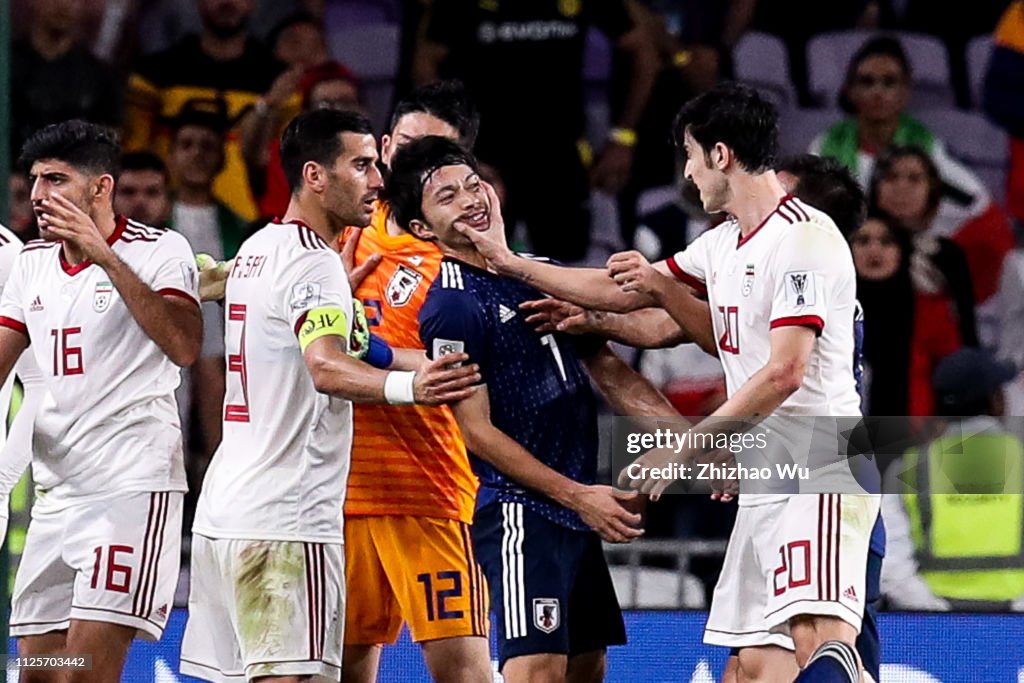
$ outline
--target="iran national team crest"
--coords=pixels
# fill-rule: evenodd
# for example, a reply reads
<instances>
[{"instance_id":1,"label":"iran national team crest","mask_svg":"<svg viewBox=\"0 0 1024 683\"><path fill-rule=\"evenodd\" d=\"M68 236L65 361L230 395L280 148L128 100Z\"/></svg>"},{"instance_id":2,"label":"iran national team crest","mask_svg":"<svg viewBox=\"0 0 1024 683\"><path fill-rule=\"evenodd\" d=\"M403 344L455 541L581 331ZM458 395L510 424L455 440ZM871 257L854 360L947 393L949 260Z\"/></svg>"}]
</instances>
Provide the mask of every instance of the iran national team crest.
<instances>
[{"instance_id":1,"label":"iran national team crest","mask_svg":"<svg viewBox=\"0 0 1024 683\"><path fill-rule=\"evenodd\" d=\"M742 293L745 298L750 295L752 291L754 280L754 264L747 264L742 286Z\"/></svg>"},{"instance_id":2,"label":"iran national team crest","mask_svg":"<svg viewBox=\"0 0 1024 683\"><path fill-rule=\"evenodd\" d=\"M535 598L533 601L533 609L534 623L535 627L545 633L552 633L559 627L560 623L559 599L543 598Z\"/></svg>"},{"instance_id":3,"label":"iran national team crest","mask_svg":"<svg viewBox=\"0 0 1024 683\"><path fill-rule=\"evenodd\" d=\"M109 308L113 295L113 285L109 282L97 282L94 292L93 308L96 313L103 313Z\"/></svg>"},{"instance_id":4,"label":"iran national team crest","mask_svg":"<svg viewBox=\"0 0 1024 683\"><path fill-rule=\"evenodd\" d=\"M400 264L389 281L386 290L386 295L389 305L393 307L403 307L411 300L412 296L424 278L421 273Z\"/></svg>"}]
</instances>

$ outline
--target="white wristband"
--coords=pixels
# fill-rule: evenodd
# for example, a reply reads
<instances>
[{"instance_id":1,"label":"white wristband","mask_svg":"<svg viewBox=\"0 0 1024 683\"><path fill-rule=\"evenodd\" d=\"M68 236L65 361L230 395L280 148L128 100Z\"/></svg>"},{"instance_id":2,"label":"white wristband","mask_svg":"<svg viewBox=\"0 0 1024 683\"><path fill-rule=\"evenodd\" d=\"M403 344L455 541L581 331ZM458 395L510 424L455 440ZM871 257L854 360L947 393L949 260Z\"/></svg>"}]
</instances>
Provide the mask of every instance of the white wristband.
<instances>
[{"instance_id":1,"label":"white wristband","mask_svg":"<svg viewBox=\"0 0 1024 683\"><path fill-rule=\"evenodd\" d=\"M387 403L394 405L410 405L415 403L414 383L416 373L413 371L390 371L387 376L384 385L384 393Z\"/></svg>"}]
</instances>

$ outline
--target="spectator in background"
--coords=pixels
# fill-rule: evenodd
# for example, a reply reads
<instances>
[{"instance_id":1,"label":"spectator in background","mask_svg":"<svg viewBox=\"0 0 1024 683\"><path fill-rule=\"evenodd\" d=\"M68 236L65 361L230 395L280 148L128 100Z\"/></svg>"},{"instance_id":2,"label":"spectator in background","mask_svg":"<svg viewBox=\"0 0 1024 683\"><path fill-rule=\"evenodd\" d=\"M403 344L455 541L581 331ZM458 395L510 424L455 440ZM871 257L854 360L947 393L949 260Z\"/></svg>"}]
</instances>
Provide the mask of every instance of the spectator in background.
<instances>
[{"instance_id":1,"label":"spectator in background","mask_svg":"<svg viewBox=\"0 0 1024 683\"><path fill-rule=\"evenodd\" d=\"M659 56L659 71L647 106L637 126L637 143L630 180L618 197L619 217L624 245L632 244L638 227L637 200L645 189L675 184L678 171L677 151L665 136L676 114L687 100L712 86L723 76L731 73L731 50L751 19L755 0L727 0L720 2L705 2L701 0L630 0L629 5L634 21L645 24L656 46ZM614 59L610 84L611 100L620 106L611 112L613 120L620 117L622 104L626 103L633 74L628 60Z\"/></svg>"},{"instance_id":2,"label":"spectator in background","mask_svg":"<svg viewBox=\"0 0 1024 683\"><path fill-rule=\"evenodd\" d=\"M866 383L866 414L874 416L920 416L933 414L931 376L939 361L961 346L960 330L949 298L941 293L920 289L911 269L913 244L910 232L883 218L875 217L868 219L850 238L857 279L858 298L864 310L864 352Z\"/></svg>"},{"instance_id":3,"label":"spectator in background","mask_svg":"<svg viewBox=\"0 0 1024 683\"><path fill-rule=\"evenodd\" d=\"M246 164L253 194L257 197L261 215L270 217L283 215L292 194L281 165L280 154L280 144L276 122L283 100L268 100L269 112L248 118L242 130L242 154ZM354 111L363 111L359 80L351 70L336 62L330 61L305 70L298 86L303 111L325 108Z\"/></svg>"},{"instance_id":4,"label":"spectator in background","mask_svg":"<svg viewBox=\"0 0 1024 683\"><path fill-rule=\"evenodd\" d=\"M11 149L20 149L24 140L36 130L50 124L78 118L109 126L120 125L123 83L112 70L93 56L81 41L82 2L78 0L33 0L27 36L12 45L10 59L11 78L9 95L11 104Z\"/></svg>"},{"instance_id":5,"label":"spectator in background","mask_svg":"<svg viewBox=\"0 0 1024 683\"><path fill-rule=\"evenodd\" d=\"M228 126L225 104L220 100L191 100L184 105L176 118L171 121L171 143L168 159L168 166L176 185L169 226L186 237L195 253L206 253L218 260L233 258L245 236L246 223L214 196L214 182L225 161L225 137ZM186 444L202 444L198 451L193 450L187 466L191 491L198 491L205 469L221 439L221 413L225 388L224 343L224 312L221 304L211 302L202 304L204 332L200 359L186 372L182 372L182 382L177 394ZM188 504L187 508L190 512L195 508Z\"/></svg>"},{"instance_id":6,"label":"spectator in background","mask_svg":"<svg viewBox=\"0 0 1024 683\"><path fill-rule=\"evenodd\" d=\"M12 169L9 178L9 229L13 232L24 242L38 238L38 229L31 199L31 188L26 174L20 169Z\"/></svg>"},{"instance_id":7,"label":"spectator in background","mask_svg":"<svg viewBox=\"0 0 1024 683\"><path fill-rule=\"evenodd\" d=\"M987 115L1006 130L1011 138L1011 158L1007 197L1007 208L1019 226L1019 230L1024 231L1024 0L1015 0L1005 11L995 31L995 46L989 62L984 91L984 108Z\"/></svg>"},{"instance_id":8,"label":"spectator in background","mask_svg":"<svg viewBox=\"0 0 1024 683\"><path fill-rule=\"evenodd\" d=\"M910 232L912 239L911 273L918 291L942 295L953 300L962 342L969 346L978 346L974 292L968 263L963 250L952 240L938 236L930 230L942 196L943 186L936 166L925 150L914 146L896 146L888 149L880 156L874 170L869 195L869 209L876 215L884 216Z\"/></svg>"},{"instance_id":9,"label":"spectator in background","mask_svg":"<svg viewBox=\"0 0 1024 683\"><path fill-rule=\"evenodd\" d=\"M742 0L757 6L753 17L752 28L779 36L786 44L790 66L790 76L796 89L800 106L819 106L809 89L806 49L809 39L818 33L855 28L875 28L881 22L885 3L872 0L835 0L826 3L818 0Z\"/></svg>"},{"instance_id":10,"label":"spectator in background","mask_svg":"<svg viewBox=\"0 0 1024 683\"><path fill-rule=\"evenodd\" d=\"M942 360L935 372L933 383L938 414L947 417L938 435L923 446L909 450L887 470L882 506L888 537L887 557L882 567L882 588L891 605L899 609L947 611L957 609L971 611L1024 610L1024 564L1020 545L1024 532L1024 443L1007 431L998 417L1003 415L1002 386L1014 375L1012 369L995 361L987 352L977 349L963 349Z\"/></svg>"},{"instance_id":11,"label":"spectator in background","mask_svg":"<svg viewBox=\"0 0 1024 683\"><path fill-rule=\"evenodd\" d=\"M894 38L882 36L870 40L863 45L850 62L840 104L851 117L835 123L813 141L810 149L812 153L835 158L852 170L865 188L871 179L875 157L891 144L920 146L932 156L947 188L934 223L941 234L948 235L969 219L979 216L991 206L991 197L975 174L949 156L942 142L922 123L905 112L910 96L911 72L909 62L899 42Z\"/></svg>"},{"instance_id":12,"label":"spectator in background","mask_svg":"<svg viewBox=\"0 0 1024 683\"><path fill-rule=\"evenodd\" d=\"M291 68L297 67L306 69L320 65L330 60L330 55L326 42L322 22L314 16L306 12L298 12L287 17L274 27L267 38L267 42L277 60Z\"/></svg>"},{"instance_id":13,"label":"spectator in background","mask_svg":"<svg viewBox=\"0 0 1024 683\"><path fill-rule=\"evenodd\" d=\"M168 171L162 160L152 152L136 152L123 155L114 200L114 209L116 213L151 226L161 227L167 225L171 210L170 183Z\"/></svg>"},{"instance_id":14,"label":"spectator in background","mask_svg":"<svg viewBox=\"0 0 1024 683\"><path fill-rule=\"evenodd\" d=\"M265 47L248 34L248 24L253 12L255 0L196 0L203 25L202 34L188 36L167 50L145 58L130 79L126 103L124 145L127 150L154 149L165 156L169 143L167 122L175 118L187 101L197 98L224 98L231 130L246 116L258 115L268 106L263 97L264 93L287 102L294 89L283 88L284 94L268 93L284 68ZM229 136L225 152L225 163L213 189L218 199L247 220L255 219L257 212L238 144L233 135Z\"/></svg>"},{"instance_id":15,"label":"spectator in background","mask_svg":"<svg viewBox=\"0 0 1024 683\"><path fill-rule=\"evenodd\" d=\"M525 222L534 252L566 261L578 261L587 254L590 232L589 198L591 185L616 194L624 187L630 175L637 138L636 129L648 101L658 68L656 48L647 28L631 19L625 0L573 0L555 3L478 3L471 0L434 0L425 20L425 29L414 62L414 78L420 86L448 76L461 79L480 108L482 125L476 150L480 158L497 169L507 188L506 224L511 230L519 219ZM589 172L579 151L584 132L583 64L586 31L592 27L600 29L633 61L629 92L609 138ZM557 199L536 189L537 151L544 149L546 174L559 179Z\"/></svg>"}]
</instances>

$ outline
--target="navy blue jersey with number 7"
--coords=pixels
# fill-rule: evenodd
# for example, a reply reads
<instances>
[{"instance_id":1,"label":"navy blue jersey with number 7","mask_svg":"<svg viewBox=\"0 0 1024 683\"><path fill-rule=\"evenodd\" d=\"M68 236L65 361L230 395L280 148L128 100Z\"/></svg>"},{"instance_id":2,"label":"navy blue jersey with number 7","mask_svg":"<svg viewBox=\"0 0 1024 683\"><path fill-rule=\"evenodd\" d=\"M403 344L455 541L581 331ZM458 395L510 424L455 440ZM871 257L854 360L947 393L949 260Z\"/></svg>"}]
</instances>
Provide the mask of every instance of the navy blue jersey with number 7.
<instances>
[{"instance_id":1,"label":"navy blue jersey with number 7","mask_svg":"<svg viewBox=\"0 0 1024 683\"><path fill-rule=\"evenodd\" d=\"M481 369L482 380L488 391L492 424L513 439L543 463L567 477L587 485L595 481L598 440L595 396L579 357L596 350L594 340L555 333L538 333L519 309L519 304L545 296L533 287L446 257L419 314L421 339L430 358L452 351L464 351ZM533 490L529 490L471 453L472 466L480 480L477 509L498 502L521 503L553 522L574 529L589 529L575 513Z\"/></svg>"}]
</instances>

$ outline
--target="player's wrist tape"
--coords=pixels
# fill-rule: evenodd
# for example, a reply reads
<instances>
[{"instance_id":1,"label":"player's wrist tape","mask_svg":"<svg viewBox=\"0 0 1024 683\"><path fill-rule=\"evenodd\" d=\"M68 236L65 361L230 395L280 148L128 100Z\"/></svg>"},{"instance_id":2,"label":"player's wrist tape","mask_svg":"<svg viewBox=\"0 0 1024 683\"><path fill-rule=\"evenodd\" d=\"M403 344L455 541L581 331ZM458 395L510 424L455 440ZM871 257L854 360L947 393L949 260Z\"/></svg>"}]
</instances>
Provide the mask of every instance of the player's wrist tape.
<instances>
[{"instance_id":1,"label":"player's wrist tape","mask_svg":"<svg viewBox=\"0 0 1024 683\"><path fill-rule=\"evenodd\" d=\"M330 335L343 337L347 343L350 331L349 317L340 309L336 307L320 307L308 311L298 333L299 346L303 352L314 341L322 337Z\"/></svg>"},{"instance_id":2,"label":"player's wrist tape","mask_svg":"<svg viewBox=\"0 0 1024 683\"><path fill-rule=\"evenodd\" d=\"M394 359L394 352L387 342L375 334L371 333L368 344L368 351L362 360L372 366L381 369L386 369L390 367Z\"/></svg>"},{"instance_id":3,"label":"player's wrist tape","mask_svg":"<svg viewBox=\"0 0 1024 683\"><path fill-rule=\"evenodd\" d=\"M631 129L620 127L615 127L610 130L609 135L610 140L618 144L628 147L635 147L638 139L636 131Z\"/></svg>"},{"instance_id":4,"label":"player's wrist tape","mask_svg":"<svg viewBox=\"0 0 1024 683\"><path fill-rule=\"evenodd\" d=\"M387 376L384 385L384 393L386 401L392 405L410 405L415 403L414 384L416 372L411 371L390 371Z\"/></svg>"}]
</instances>

